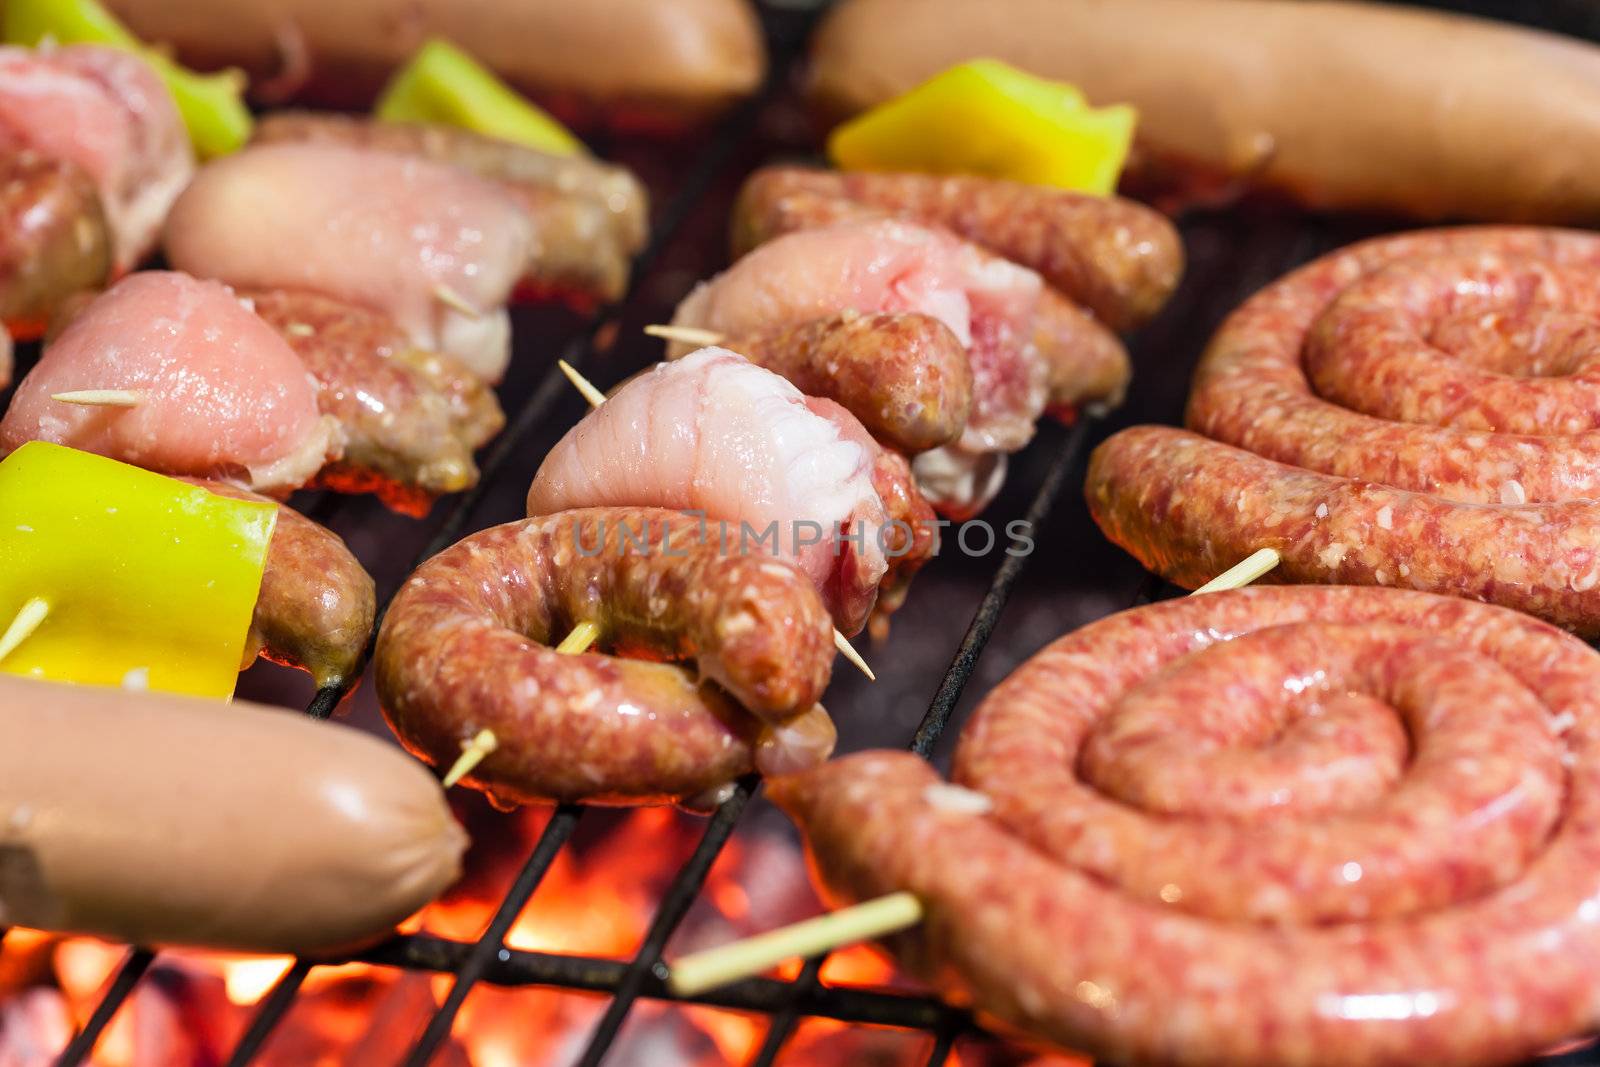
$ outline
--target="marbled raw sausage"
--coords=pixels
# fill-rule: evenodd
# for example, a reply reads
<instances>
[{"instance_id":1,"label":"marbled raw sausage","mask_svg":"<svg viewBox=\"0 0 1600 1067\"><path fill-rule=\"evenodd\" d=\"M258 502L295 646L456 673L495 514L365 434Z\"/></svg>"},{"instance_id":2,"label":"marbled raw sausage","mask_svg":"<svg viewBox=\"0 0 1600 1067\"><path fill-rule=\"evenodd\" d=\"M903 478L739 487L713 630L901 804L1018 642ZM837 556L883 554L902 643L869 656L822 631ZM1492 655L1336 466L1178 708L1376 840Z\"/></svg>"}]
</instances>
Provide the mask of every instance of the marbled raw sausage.
<instances>
[{"instance_id":1,"label":"marbled raw sausage","mask_svg":"<svg viewBox=\"0 0 1600 1067\"><path fill-rule=\"evenodd\" d=\"M1173 225L1159 213L1127 199L1097 196L979 176L943 176L909 173L839 172L789 166L760 168L746 181L735 210L734 249L740 253L797 224L819 199L852 203L930 225L942 226L1036 272L1062 294L1081 305L1112 330L1121 332L1141 325L1162 308L1180 279L1184 264L1183 245Z\"/></svg>"},{"instance_id":2,"label":"marbled raw sausage","mask_svg":"<svg viewBox=\"0 0 1600 1067\"><path fill-rule=\"evenodd\" d=\"M715 525L664 508L587 508L509 523L473 535L419 567L392 602L379 637L376 656L378 694L386 717L406 747L429 763L449 764L463 741L488 728L500 744L466 779L503 802L549 799L632 803L699 795L755 767L774 772L812 765L832 751L834 727L817 702L830 677L833 652L831 620L811 579L790 564L721 546ZM548 648L581 620L599 624L605 645L621 655L563 655ZM695 660L702 683L681 667L620 656Z\"/></svg>"},{"instance_id":3,"label":"marbled raw sausage","mask_svg":"<svg viewBox=\"0 0 1600 1067\"><path fill-rule=\"evenodd\" d=\"M1175 581L1193 586L1258 547L1275 547L1285 558L1276 580L1398 585L1468 596L1518 608L1588 635L1600 633L1600 308L1593 280L1600 275L1600 236L1533 227L1435 230L1369 241L1325 257L1266 288L1233 314L1213 340L1197 372L1187 418L1192 433L1142 426L1111 437L1093 455L1087 489L1091 510L1104 530L1147 565Z\"/></svg>"},{"instance_id":4,"label":"marbled raw sausage","mask_svg":"<svg viewBox=\"0 0 1600 1067\"><path fill-rule=\"evenodd\" d=\"M788 379L805 394L835 400L850 411L881 443L911 454L953 442L963 432L972 406L973 376L965 347L950 329L933 316L915 313L846 311L796 324L779 324L745 337L726 339L722 344Z\"/></svg>"},{"instance_id":5,"label":"marbled raw sausage","mask_svg":"<svg viewBox=\"0 0 1600 1067\"><path fill-rule=\"evenodd\" d=\"M1013 674L981 703L959 741L952 787L912 755L870 751L769 783L771 793L803 826L826 889L841 901L909 889L925 904L925 922L892 942L901 961L945 992L1024 1032L1116 1062L1276 1067L1497 1064L1516 1061L1597 1024L1594 989L1600 958L1600 656L1554 627L1502 608L1404 590L1262 587L1165 602L1123 613L1059 639Z\"/></svg>"}]
</instances>

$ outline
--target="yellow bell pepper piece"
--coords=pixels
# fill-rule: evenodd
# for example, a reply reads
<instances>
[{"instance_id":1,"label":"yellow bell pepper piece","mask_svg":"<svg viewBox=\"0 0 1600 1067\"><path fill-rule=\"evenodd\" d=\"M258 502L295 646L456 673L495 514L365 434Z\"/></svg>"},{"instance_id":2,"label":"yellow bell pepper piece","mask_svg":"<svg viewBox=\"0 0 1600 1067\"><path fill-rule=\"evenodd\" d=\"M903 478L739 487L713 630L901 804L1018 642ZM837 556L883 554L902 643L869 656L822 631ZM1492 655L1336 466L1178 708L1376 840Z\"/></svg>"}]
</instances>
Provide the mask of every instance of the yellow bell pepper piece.
<instances>
[{"instance_id":1,"label":"yellow bell pepper piece","mask_svg":"<svg viewBox=\"0 0 1600 1067\"><path fill-rule=\"evenodd\" d=\"M97 44L134 52L147 61L170 89L198 156L204 160L237 150L249 139L254 121L242 98L246 83L243 73L232 69L212 74L200 74L182 67L160 51L146 46L130 33L117 18L95 0L4 0L3 36L7 43L34 47L49 39L64 44Z\"/></svg>"},{"instance_id":2,"label":"yellow bell pepper piece","mask_svg":"<svg viewBox=\"0 0 1600 1067\"><path fill-rule=\"evenodd\" d=\"M97 455L38 441L25 444L0 463L0 632L26 609L43 620L0 660L0 671L72 683L140 688L228 699L233 693L277 515L274 504L223 498L203 489Z\"/></svg>"},{"instance_id":3,"label":"yellow bell pepper piece","mask_svg":"<svg viewBox=\"0 0 1600 1067\"><path fill-rule=\"evenodd\" d=\"M585 154L585 146L558 121L513 90L469 55L443 39L434 38L425 43L390 81L375 107L374 114L383 121L428 123L455 126L557 155Z\"/></svg>"},{"instance_id":4,"label":"yellow bell pepper piece","mask_svg":"<svg viewBox=\"0 0 1600 1067\"><path fill-rule=\"evenodd\" d=\"M954 66L917 87L837 127L828 140L828 154L843 169L976 174L1105 195L1113 192L1126 160L1137 119L1136 109L1124 104L1092 109L1076 86L1039 78L996 60L981 59Z\"/></svg>"}]
</instances>

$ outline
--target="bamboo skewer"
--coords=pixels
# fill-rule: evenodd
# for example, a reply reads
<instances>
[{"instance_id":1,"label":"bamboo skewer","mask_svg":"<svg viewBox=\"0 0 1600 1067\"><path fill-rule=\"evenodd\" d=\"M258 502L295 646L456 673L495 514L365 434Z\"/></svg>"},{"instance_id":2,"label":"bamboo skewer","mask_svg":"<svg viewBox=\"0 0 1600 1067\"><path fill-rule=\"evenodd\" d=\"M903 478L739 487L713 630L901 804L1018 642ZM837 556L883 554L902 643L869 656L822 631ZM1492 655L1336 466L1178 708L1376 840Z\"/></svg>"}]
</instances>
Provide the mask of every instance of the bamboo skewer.
<instances>
[{"instance_id":1,"label":"bamboo skewer","mask_svg":"<svg viewBox=\"0 0 1600 1067\"><path fill-rule=\"evenodd\" d=\"M498 739L492 730L482 729L471 739L462 743L462 753L452 765L441 781L442 786L447 789L455 785L498 747ZM585 621L577 624L555 649L560 654L579 654L587 650L599 636L600 630L597 624Z\"/></svg>"},{"instance_id":2,"label":"bamboo skewer","mask_svg":"<svg viewBox=\"0 0 1600 1067\"><path fill-rule=\"evenodd\" d=\"M479 319L484 313L457 291L449 286L441 283L433 288L434 296L439 302L471 319Z\"/></svg>"},{"instance_id":3,"label":"bamboo skewer","mask_svg":"<svg viewBox=\"0 0 1600 1067\"><path fill-rule=\"evenodd\" d=\"M50 398L54 401L78 405L129 408L136 406L142 402L143 398L142 394L136 391L123 389L85 389L52 394Z\"/></svg>"},{"instance_id":4,"label":"bamboo skewer","mask_svg":"<svg viewBox=\"0 0 1600 1067\"><path fill-rule=\"evenodd\" d=\"M874 672L841 632L836 629L833 632L834 644L838 652L854 665L871 681L876 681L876 677Z\"/></svg>"},{"instance_id":5,"label":"bamboo skewer","mask_svg":"<svg viewBox=\"0 0 1600 1067\"><path fill-rule=\"evenodd\" d=\"M442 786L447 789L454 786L458 781L472 770L486 757L497 748L498 740L494 732L488 729L482 729L471 739L462 743L462 753L451 767L442 780Z\"/></svg>"},{"instance_id":6,"label":"bamboo skewer","mask_svg":"<svg viewBox=\"0 0 1600 1067\"><path fill-rule=\"evenodd\" d=\"M923 919L923 904L912 894L902 890L791 925L680 958L669 965L666 985L677 996L692 996L762 972L790 959L817 956L844 946L870 940L917 925ZM1192 593L1191 595L1243 587L1270 571L1282 558L1275 549L1261 549Z\"/></svg>"},{"instance_id":7,"label":"bamboo skewer","mask_svg":"<svg viewBox=\"0 0 1600 1067\"><path fill-rule=\"evenodd\" d=\"M724 946L685 956L672 964L666 983L673 995L692 996L766 970L786 960L812 956L838 945L869 940L919 924L924 916L921 902L910 892L898 892Z\"/></svg>"},{"instance_id":8,"label":"bamboo skewer","mask_svg":"<svg viewBox=\"0 0 1600 1067\"><path fill-rule=\"evenodd\" d=\"M1272 548L1262 548L1229 569L1193 591L1190 596L1240 588L1250 584L1265 575L1278 565L1281 560L1280 552Z\"/></svg>"},{"instance_id":9,"label":"bamboo skewer","mask_svg":"<svg viewBox=\"0 0 1600 1067\"><path fill-rule=\"evenodd\" d=\"M597 624L585 621L577 624L572 630L556 647L557 652L570 655L580 654L586 651L599 636L600 630Z\"/></svg>"},{"instance_id":10,"label":"bamboo skewer","mask_svg":"<svg viewBox=\"0 0 1600 1067\"><path fill-rule=\"evenodd\" d=\"M592 407L599 407L606 399L605 395L584 376L564 360L558 360L558 367ZM834 629L834 644L838 651L864 674L870 681L876 681L875 674L842 633Z\"/></svg>"},{"instance_id":11,"label":"bamboo skewer","mask_svg":"<svg viewBox=\"0 0 1600 1067\"><path fill-rule=\"evenodd\" d=\"M670 341L677 341L702 347L720 345L726 340L724 333L693 327L656 324L643 326L643 333Z\"/></svg>"},{"instance_id":12,"label":"bamboo skewer","mask_svg":"<svg viewBox=\"0 0 1600 1067\"><path fill-rule=\"evenodd\" d=\"M0 638L0 661L4 660L34 632L48 615L50 608L48 601L41 597L34 597L25 602L3 634Z\"/></svg>"}]
</instances>

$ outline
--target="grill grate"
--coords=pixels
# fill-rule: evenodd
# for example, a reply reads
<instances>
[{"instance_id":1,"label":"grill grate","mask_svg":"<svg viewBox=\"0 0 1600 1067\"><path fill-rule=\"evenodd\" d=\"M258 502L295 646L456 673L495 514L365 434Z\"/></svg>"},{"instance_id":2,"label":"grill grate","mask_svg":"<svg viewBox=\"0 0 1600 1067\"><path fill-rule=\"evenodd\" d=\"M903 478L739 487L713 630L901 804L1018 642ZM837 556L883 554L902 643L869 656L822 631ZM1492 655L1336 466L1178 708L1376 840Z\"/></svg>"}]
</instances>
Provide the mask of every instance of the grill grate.
<instances>
[{"instance_id":1,"label":"grill grate","mask_svg":"<svg viewBox=\"0 0 1600 1067\"><path fill-rule=\"evenodd\" d=\"M353 956L355 962L454 976L448 993L403 1062L409 1067L427 1065L447 1037L458 1010L477 983L599 993L611 998L576 1064L599 1067L639 998L688 1003L765 1015L772 1020L751 1067L771 1067L803 1016L914 1030L930 1035L929 1067L946 1064L956 1040L976 1028L969 1014L928 997L821 983L822 957L808 960L795 980L755 977L685 999L666 990L661 955L738 824L759 783L744 778L708 821L692 854L670 883L635 956L628 960L507 948L503 940L576 829L585 809L575 805L558 806L480 938L471 943L422 934L402 935ZM1094 618L1174 592L1104 542L1065 487L1081 467L1088 446L1106 431L1139 421L1177 422L1193 357L1226 311L1284 270L1339 245L1390 227L1380 222L1311 220L1269 211L1198 215L1184 224L1190 275L1168 309L1133 345L1138 383L1127 406L1110 420L1082 420L1066 434L1046 429L1033 449L1019 458L1002 508L1019 486L1038 485L1025 514L1037 534L1055 510L1067 530L1058 542L1040 544L1056 563L1033 562L1035 573L1052 578L1068 556L1083 607L1051 604L1046 638ZM764 111L780 96L822 0L769 0L763 15L774 59L768 85L724 122L688 168L633 270L635 284L658 265L742 149L760 135ZM909 746L914 753L932 759L1008 603L1061 597L1059 590L1019 591L1018 582L1033 557L1007 555L993 574ZM570 392L552 363L485 457L480 485L456 498L415 561L419 563L462 537L491 490L506 480L520 449ZM312 967L346 961L296 961L264 996L226 1063L242 1067L253 1061L293 1006ZM58 1067L86 1062L102 1033L156 959L152 951L136 947L128 953L90 1017L57 1060ZM561 357L584 368L626 318L638 289L634 284L627 303L604 310L561 345ZM337 690L317 691L306 711L315 718L330 717L344 694ZM1589 1050L1545 1061L1567 1065L1600 1063ZM1572 15L1561 29L1600 31L1589 16ZM329 497L311 509L322 519L341 505ZM1003 641L1008 661L1019 659L1029 650ZM1495 1L1448 6L1495 8Z\"/></svg>"}]
</instances>

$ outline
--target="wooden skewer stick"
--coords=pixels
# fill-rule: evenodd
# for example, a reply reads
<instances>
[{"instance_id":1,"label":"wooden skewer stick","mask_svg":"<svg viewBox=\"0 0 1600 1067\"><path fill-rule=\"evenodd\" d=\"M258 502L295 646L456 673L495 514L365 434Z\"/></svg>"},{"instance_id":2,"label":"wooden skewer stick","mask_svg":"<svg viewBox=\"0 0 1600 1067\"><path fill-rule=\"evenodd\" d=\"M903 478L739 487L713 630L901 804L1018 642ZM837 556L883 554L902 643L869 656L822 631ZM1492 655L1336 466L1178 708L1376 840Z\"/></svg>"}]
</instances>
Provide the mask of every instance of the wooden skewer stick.
<instances>
[{"instance_id":1,"label":"wooden skewer stick","mask_svg":"<svg viewBox=\"0 0 1600 1067\"><path fill-rule=\"evenodd\" d=\"M592 407L599 407L606 399L605 395L584 376L564 360L558 360L558 366L562 372L584 397ZM842 633L834 629L834 643L837 649L871 681L876 681L875 674Z\"/></svg>"},{"instance_id":2,"label":"wooden skewer stick","mask_svg":"<svg viewBox=\"0 0 1600 1067\"><path fill-rule=\"evenodd\" d=\"M89 389L56 393L51 395L52 400L65 403L90 406L130 408L142 403L143 395L137 391L121 389Z\"/></svg>"},{"instance_id":3,"label":"wooden skewer stick","mask_svg":"<svg viewBox=\"0 0 1600 1067\"><path fill-rule=\"evenodd\" d=\"M577 624L555 649L559 653L572 655L584 653L599 636L600 628L596 623L584 621Z\"/></svg>"},{"instance_id":4,"label":"wooden skewer stick","mask_svg":"<svg viewBox=\"0 0 1600 1067\"><path fill-rule=\"evenodd\" d=\"M596 408L605 402L606 398L604 393L595 386L566 361L558 359L558 366L562 372L580 393L592 408Z\"/></svg>"},{"instance_id":5,"label":"wooden skewer stick","mask_svg":"<svg viewBox=\"0 0 1600 1067\"><path fill-rule=\"evenodd\" d=\"M671 341L677 341L702 347L720 345L725 339L725 335L718 332L694 327L654 324L644 326L643 332L650 336L656 337Z\"/></svg>"},{"instance_id":6,"label":"wooden skewer stick","mask_svg":"<svg viewBox=\"0 0 1600 1067\"><path fill-rule=\"evenodd\" d=\"M0 661L4 660L34 632L48 615L50 608L48 601L40 597L34 597L25 602L0 639Z\"/></svg>"},{"instance_id":7,"label":"wooden skewer stick","mask_svg":"<svg viewBox=\"0 0 1600 1067\"><path fill-rule=\"evenodd\" d=\"M470 741L462 742L462 753L451 767L442 780L443 787L447 789L455 785L463 777L476 767L480 762L497 748L498 740L494 732L488 729L482 729Z\"/></svg>"},{"instance_id":8,"label":"wooden skewer stick","mask_svg":"<svg viewBox=\"0 0 1600 1067\"><path fill-rule=\"evenodd\" d=\"M435 286L433 292L436 299L441 303L472 319L480 318L484 312L475 306L456 290L449 286L441 283Z\"/></svg>"},{"instance_id":9,"label":"wooden skewer stick","mask_svg":"<svg viewBox=\"0 0 1600 1067\"><path fill-rule=\"evenodd\" d=\"M1281 560L1280 552L1272 548L1263 548L1195 590L1190 595L1196 595L1240 588L1252 583L1276 567Z\"/></svg>"},{"instance_id":10,"label":"wooden skewer stick","mask_svg":"<svg viewBox=\"0 0 1600 1067\"><path fill-rule=\"evenodd\" d=\"M923 920L923 906L913 894L904 891L893 893L796 924L687 956L671 964L666 984L673 995L692 996L762 972L786 960L814 956L914 926ZM1198 589L1195 594L1246 586L1272 569L1281 560L1277 550L1262 549Z\"/></svg>"},{"instance_id":11,"label":"wooden skewer stick","mask_svg":"<svg viewBox=\"0 0 1600 1067\"><path fill-rule=\"evenodd\" d=\"M453 764L442 780L443 788L451 788L498 747L498 738L492 730L482 729L471 740L462 743L462 753ZM579 622L556 648L557 652L565 654L579 654L586 650L599 636L600 630L597 624L590 622Z\"/></svg>"},{"instance_id":12,"label":"wooden skewer stick","mask_svg":"<svg viewBox=\"0 0 1600 1067\"><path fill-rule=\"evenodd\" d=\"M898 892L733 943L686 956L671 964L666 985L677 996L691 996L766 970L786 960L811 956L843 944L868 940L919 924L924 916L921 902L910 892Z\"/></svg>"},{"instance_id":13,"label":"wooden skewer stick","mask_svg":"<svg viewBox=\"0 0 1600 1067\"><path fill-rule=\"evenodd\" d=\"M834 629L834 643L838 652L854 665L871 681L876 681L876 677L874 672L841 632Z\"/></svg>"}]
</instances>

